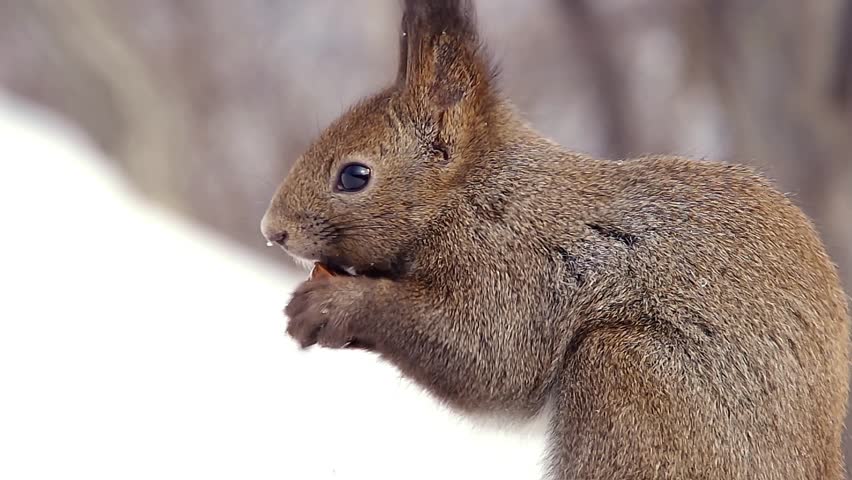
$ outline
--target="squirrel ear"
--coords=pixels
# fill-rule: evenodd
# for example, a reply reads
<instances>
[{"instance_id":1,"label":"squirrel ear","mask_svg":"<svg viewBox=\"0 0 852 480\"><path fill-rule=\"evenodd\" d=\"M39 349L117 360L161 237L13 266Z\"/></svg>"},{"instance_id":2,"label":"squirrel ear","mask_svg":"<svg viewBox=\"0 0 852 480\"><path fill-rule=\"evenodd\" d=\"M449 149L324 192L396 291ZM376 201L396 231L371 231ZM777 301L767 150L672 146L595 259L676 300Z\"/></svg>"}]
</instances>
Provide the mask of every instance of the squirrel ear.
<instances>
[{"instance_id":1,"label":"squirrel ear","mask_svg":"<svg viewBox=\"0 0 852 480\"><path fill-rule=\"evenodd\" d=\"M402 26L398 82L404 90L418 100L428 102L440 109L450 108L467 96L481 94L488 90L492 74L487 60L482 53L475 22L472 0L405 0Z\"/></svg>"}]
</instances>

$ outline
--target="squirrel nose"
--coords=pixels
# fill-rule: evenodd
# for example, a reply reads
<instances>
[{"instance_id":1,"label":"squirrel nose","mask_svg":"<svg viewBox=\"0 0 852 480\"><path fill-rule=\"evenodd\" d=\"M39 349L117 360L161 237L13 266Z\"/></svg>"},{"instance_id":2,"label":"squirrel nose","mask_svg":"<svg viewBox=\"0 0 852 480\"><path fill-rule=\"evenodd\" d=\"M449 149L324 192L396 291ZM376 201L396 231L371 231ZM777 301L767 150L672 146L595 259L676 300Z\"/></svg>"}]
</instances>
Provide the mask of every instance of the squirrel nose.
<instances>
[{"instance_id":1,"label":"squirrel nose","mask_svg":"<svg viewBox=\"0 0 852 480\"><path fill-rule=\"evenodd\" d=\"M277 233L273 234L267 237L267 240L272 244L276 244L283 247L286 243L289 234L285 231Z\"/></svg>"},{"instance_id":2,"label":"squirrel nose","mask_svg":"<svg viewBox=\"0 0 852 480\"><path fill-rule=\"evenodd\" d=\"M265 215L261 223L261 232L268 242L269 247L275 244L280 246L284 246L288 238L288 232L275 225L276 222L269 221L268 215Z\"/></svg>"}]
</instances>

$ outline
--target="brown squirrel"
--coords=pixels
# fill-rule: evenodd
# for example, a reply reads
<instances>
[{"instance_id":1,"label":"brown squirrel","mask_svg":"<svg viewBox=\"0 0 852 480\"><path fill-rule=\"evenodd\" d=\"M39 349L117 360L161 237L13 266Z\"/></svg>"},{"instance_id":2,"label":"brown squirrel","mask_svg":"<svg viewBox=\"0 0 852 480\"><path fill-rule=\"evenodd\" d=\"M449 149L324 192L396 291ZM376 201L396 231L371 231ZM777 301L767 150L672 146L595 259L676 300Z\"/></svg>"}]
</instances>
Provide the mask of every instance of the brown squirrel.
<instances>
[{"instance_id":1,"label":"brown squirrel","mask_svg":"<svg viewBox=\"0 0 852 480\"><path fill-rule=\"evenodd\" d=\"M844 473L841 439L847 394L848 302L816 231L804 214L766 180L747 167L667 156L607 161L567 151L525 125L495 85L495 72L479 41L470 0L405 1L396 84L358 104L331 125L296 163L275 195L261 224L264 235L294 256L355 274L317 277L300 285L287 307L288 333L302 345L338 348L354 345L377 353L444 402L465 412L506 412L530 416L552 401L550 473L556 479L840 479Z\"/></svg>"}]
</instances>

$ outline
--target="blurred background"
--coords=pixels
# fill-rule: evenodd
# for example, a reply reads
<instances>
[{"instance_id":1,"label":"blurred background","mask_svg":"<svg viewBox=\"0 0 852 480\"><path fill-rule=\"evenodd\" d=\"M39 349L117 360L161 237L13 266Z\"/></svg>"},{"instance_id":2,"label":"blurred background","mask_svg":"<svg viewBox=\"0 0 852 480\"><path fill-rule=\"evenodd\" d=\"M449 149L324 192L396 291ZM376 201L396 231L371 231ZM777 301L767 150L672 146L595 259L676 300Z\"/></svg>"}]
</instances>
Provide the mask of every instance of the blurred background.
<instances>
[{"instance_id":1,"label":"blurred background","mask_svg":"<svg viewBox=\"0 0 852 480\"><path fill-rule=\"evenodd\" d=\"M202 226L274 267L293 268L277 249L266 249L258 224L273 191L293 162L319 132L352 102L387 85L395 74L399 8L395 0L210 0L200 1L160 0L0 0L0 92L49 110L83 133L134 190L167 212ZM815 220L849 290L852 278L852 0L478 0L480 28L493 56L502 66L502 89L542 133L573 149L599 156L620 158L647 153L670 153L755 165L772 178Z\"/></svg>"},{"instance_id":2,"label":"blurred background","mask_svg":"<svg viewBox=\"0 0 852 480\"><path fill-rule=\"evenodd\" d=\"M3 0L0 4L0 87L54 110L86 131L141 191L157 201L218 230L275 261L288 262L279 252L265 252L257 227L271 194L290 166L322 128L354 101L390 83L395 71L399 10L395 0L246 0L242 1L114 0ZM773 178L815 219L848 283L852 270L852 157L852 2L845 0L526 0L477 1L483 35L495 59L502 65L502 88L541 132L574 149L613 159L646 153L673 153L757 165Z\"/></svg>"}]
</instances>

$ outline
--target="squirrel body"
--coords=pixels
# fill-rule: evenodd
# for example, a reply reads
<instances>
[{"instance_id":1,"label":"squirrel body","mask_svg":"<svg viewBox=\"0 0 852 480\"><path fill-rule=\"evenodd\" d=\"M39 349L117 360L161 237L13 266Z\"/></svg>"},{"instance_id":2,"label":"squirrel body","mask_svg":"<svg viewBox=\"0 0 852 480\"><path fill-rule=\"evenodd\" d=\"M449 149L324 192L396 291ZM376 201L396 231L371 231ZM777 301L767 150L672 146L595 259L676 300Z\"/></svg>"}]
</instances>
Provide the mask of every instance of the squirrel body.
<instances>
[{"instance_id":1,"label":"squirrel body","mask_svg":"<svg viewBox=\"0 0 852 480\"><path fill-rule=\"evenodd\" d=\"M395 85L358 104L331 125L297 162L274 196L261 229L294 256L353 270L359 275L311 279L298 288L287 307L288 331L301 345L340 348L355 343L384 357L439 399L462 411L532 415L552 403L550 473L554 479L656 478L749 479L841 479L843 474L841 439L848 387L848 306L837 273L809 219L764 177L744 166L658 155L614 162L571 152L538 134L519 117L495 87L493 71L479 44L470 1L405 1L399 74ZM342 170L353 163L365 168L370 180L357 193L339 191Z\"/></svg>"}]
</instances>

